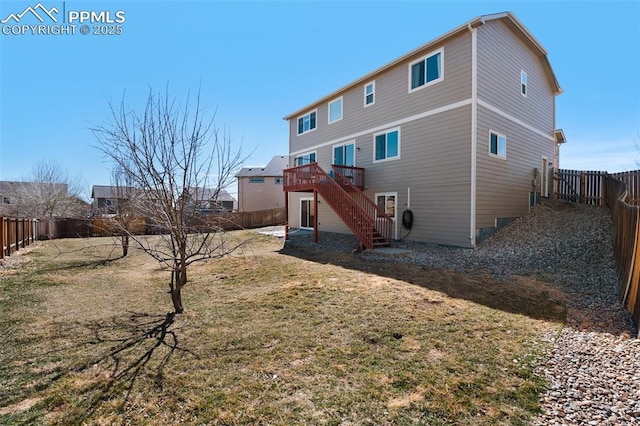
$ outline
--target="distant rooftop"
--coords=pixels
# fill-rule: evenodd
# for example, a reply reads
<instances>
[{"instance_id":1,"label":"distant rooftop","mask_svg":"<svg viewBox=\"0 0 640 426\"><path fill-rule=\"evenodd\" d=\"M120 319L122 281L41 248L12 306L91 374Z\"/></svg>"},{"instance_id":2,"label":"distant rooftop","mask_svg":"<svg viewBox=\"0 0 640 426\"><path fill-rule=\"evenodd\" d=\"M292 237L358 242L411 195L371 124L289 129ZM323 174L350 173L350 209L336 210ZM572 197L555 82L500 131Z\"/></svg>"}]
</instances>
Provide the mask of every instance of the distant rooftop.
<instances>
[{"instance_id":1,"label":"distant rooftop","mask_svg":"<svg viewBox=\"0 0 640 426\"><path fill-rule=\"evenodd\" d=\"M272 158L266 166L262 167L247 167L242 169L238 172L236 176L237 178L246 177L262 176L269 177L278 177L283 175L283 170L289 167L288 164L289 157L282 155L277 155Z\"/></svg>"},{"instance_id":2,"label":"distant rooftop","mask_svg":"<svg viewBox=\"0 0 640 426\"><path fill-rule=\"evenodd\" d=\"M34 187L41 184L34 182L29 182L7 181L0 181L0 194L6 195L15 194L19 191ZM67 184L61 183L55 183L53 184L42 184L45 185L52 185L55 189L66 192L68 187Z\"/></svg>"},{"instance_id":3,"label":"distant rooftop","mask_svg":"<svg viewBox=\"0 0 640 426\"><path fill-rule=\"evenodd\" d=\"M195 193L195 200L209 200L213 198L216 194L216 188L190 188L189 193L193 196ZM224 189L219 189L217 197L217 201L236 201L236 199L232 196Z\"/></svg>"}]
</instances>

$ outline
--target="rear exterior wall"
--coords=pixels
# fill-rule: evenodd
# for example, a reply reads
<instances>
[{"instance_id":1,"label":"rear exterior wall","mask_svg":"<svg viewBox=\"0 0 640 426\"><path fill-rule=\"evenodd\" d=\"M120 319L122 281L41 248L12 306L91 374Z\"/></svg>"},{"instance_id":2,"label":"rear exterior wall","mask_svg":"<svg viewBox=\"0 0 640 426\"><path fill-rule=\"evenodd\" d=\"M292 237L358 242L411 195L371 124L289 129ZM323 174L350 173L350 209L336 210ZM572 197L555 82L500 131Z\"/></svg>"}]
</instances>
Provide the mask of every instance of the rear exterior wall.
<instances>
[{"instance_id":1,"label":"rear exterior wall","mask_svg":"<svg viewBox=\"0 0 640 426\"><path fill-rule=\"evenodd\" d=\"M344 143L355 143L355 165L366 169L366 194L373 200L377 194L392 194L396 196L396 238L470 247L471 117L471 34L466 32L441 44L425 50L375 77L375 101L374 105L364 106L364 82L335 96L343 99L343 119L328 125L328 103L324 102L311 107L307 112L317 110L317 128L301 135L297 135L297 116L290 120L290 164L294 164L294 157L314 151L319 166L328 172L333 161L333 146ZM409 63L438 49L443 49L443 80L415 91L409 92ZM399 129L400 139L400 154L398 159L379 162L374 161L374 135L379 131ZM321 198L318 208L319 230L346 233L351 233ZM292 227L299 225L300 198L313 198L313 193L289 193L289 222ZM408 208L413 211L415 220L410 234L399 225L402 212Z\"/></svg>"},{"instance_id":2,"label":"rear exterior wall","mask_svg":"<svg viewBox=\"0 0 640 426\"><path fill-rule=\"evenodd\" d=\"M531 191L539 191L540 177L534 183L534 169L542 170L543 156L550 164L554 162L554 143L553 139L555 96L544 72L542 60L502 21L491 21L478 28L478 104L477 138L476 229L495 227L497 218L513 218L523 216L529 210L529 195ZM490 131L506 136L506 157L501 157L490 154ZM521 92L521 71L527 74L527 93L524 97Z\"/></svg>"}]
</instances>

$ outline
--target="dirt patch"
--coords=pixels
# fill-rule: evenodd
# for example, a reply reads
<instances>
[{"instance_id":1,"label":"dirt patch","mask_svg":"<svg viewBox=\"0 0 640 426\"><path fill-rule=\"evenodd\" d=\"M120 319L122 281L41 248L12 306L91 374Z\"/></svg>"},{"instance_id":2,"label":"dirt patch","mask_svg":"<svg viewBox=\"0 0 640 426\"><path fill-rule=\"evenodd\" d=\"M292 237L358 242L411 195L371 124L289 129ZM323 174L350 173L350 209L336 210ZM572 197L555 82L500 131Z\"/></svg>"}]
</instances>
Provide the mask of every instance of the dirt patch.
<instances>
[{"instance_id":1,"label":"dirt patch","mask_svg":"<svg viewBox=\"0 0 640 426\"><path fill-rule=\"evenodd\" d=\"M20 268L31 260L27 255L37 248L39 244L35 243L27 247L21 249L10 256L6 256L2 259L0 259L0 276L12 274L16 274Z\"/></svg>"},{"instance_id":2,"label":"dirt patch","mask_svg":"<svg viewBox=\"0 0 640 426\"><path fill-rule=\"evenodd\" d=\"M5 415L12 414L16 414L20 412L27 411L42 400L42 398L29 398L4 408L0 408L0 416Z\"/></svg>"}]
</instances>

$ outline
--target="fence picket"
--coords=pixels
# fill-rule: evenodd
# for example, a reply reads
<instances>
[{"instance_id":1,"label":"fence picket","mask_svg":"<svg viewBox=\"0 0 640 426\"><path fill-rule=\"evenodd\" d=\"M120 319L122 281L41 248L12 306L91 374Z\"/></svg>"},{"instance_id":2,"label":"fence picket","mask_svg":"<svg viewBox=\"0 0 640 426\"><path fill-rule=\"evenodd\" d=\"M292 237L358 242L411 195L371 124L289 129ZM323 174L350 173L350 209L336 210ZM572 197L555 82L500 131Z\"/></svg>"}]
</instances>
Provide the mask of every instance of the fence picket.
<instances>
[{"instance_id":1,"label":"fence picket","mask_svg":"<svg viewBox=\"0 0 640 426\"><path fill-rule=\"evenodd\" d=\"M34 231L37 229L38 221L35 219L21 219L0 217L0 259L9 256L21 248L25 248L37 239L37 232Z\"/></svg>"}]
</instances>

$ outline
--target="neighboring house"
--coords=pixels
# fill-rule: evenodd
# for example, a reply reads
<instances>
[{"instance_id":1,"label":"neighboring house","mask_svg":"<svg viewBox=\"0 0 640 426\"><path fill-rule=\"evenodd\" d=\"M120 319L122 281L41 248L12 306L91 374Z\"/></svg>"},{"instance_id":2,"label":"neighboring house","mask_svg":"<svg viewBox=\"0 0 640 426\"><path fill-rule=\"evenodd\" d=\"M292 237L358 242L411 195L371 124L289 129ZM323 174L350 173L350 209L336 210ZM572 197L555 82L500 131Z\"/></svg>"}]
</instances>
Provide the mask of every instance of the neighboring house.
<instances>
[{"instance_id":1,"label":"neighboring house","mask_svg":"<svg viewBox=\"0 0 640 426\"><path fill-rule=\"evenodd\" d=\"M283 170L289 167L289 156L274 156L265 167L257 167L243 168L236 176L238 183L238 210L242 212L265 210L284 207L283 176Z\"/></svg>"},{"instance_id":2,"label":"neighboring house","mask_svg":"<svg viewBox=\"0 0 640 426\"><path fill-rule=\"evenodd\" d=\"M192 204L197 212L201 214L206 214L227 212L231 212L237 209L237 200L224 189L217 190L214 188L189 188L188 192L194 204Z\"/></svg>"},{"instance_id":3,"label":"neighboring house","mask_svg":"<svg viewBox=\"0 0 640 426\"><path fill-rule=\"evenodd\" d=\"M561 91L544 48L513 14L506 12L476 18L285 117L289 123L291 168L284 171L288 224L292 227L356 234L363 247L370 248L400 239L466 247L471 247L504 223L527 212L535 195L549 197L553 170L558 168L557 151L565 136L555 126L555 98Z\"/></svg>"},{"instance_id":4,"label":"neighboring house","mask_svg":"<svg viewBox=\"0 0 640 426\"><path fill-rule=\"evenodd\" d=\"M0 181L0 216L33 217L40 219L58 217L72 217L83 216L87 210L87 204L83 201L76 197L69 197L68 192L68 185L63 183L18 182L14 181Z\"/></svg>"},{"instance_id":5,"label":"neighboring house","mask_svg":"<svg viewBox=\"0 0 640 426\"><path fill-rule=\"evenodd\" d=\"M137 189L130 187L108 186L102 185L94 185L92 188L93 210L94 214L105 214L110 215L117 214L118 204L123 202L123 200L130 200L132 194L137 194Z\"/></svg>"}]
</instances>

